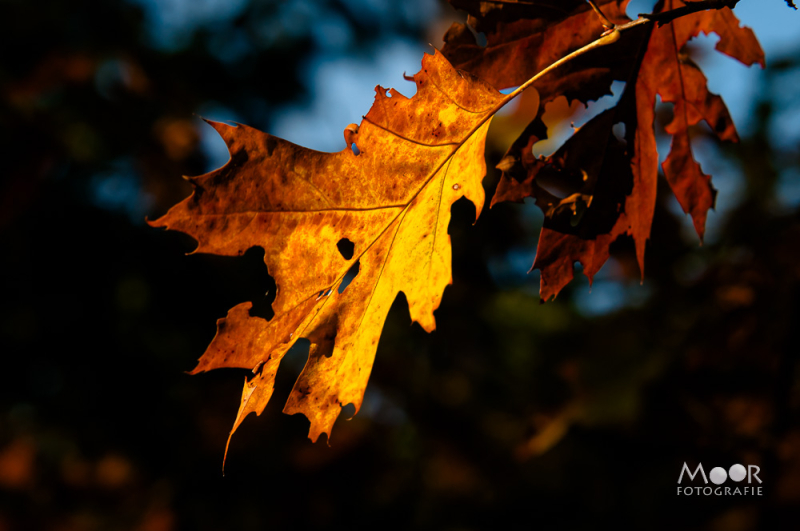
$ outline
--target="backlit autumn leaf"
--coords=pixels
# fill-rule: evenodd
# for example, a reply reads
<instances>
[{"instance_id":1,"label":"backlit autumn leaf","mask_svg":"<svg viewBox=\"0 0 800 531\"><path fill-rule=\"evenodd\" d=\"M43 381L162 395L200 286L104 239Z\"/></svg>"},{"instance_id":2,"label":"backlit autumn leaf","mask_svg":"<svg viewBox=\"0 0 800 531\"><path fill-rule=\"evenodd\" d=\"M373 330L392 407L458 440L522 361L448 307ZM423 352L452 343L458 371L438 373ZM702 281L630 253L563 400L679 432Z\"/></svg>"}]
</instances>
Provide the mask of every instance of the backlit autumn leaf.
<instances>
[{"instance_id":1,"label":"backlit autumn leaf","mask_svg":"<svg viewBox=\"0 0 800 531\"><path fill-rule=\"evenodd\" d=\"M535 85L542 95L539 112L497 167L504 172L492 203L534 197L546 215L533 268L541 269L541 297L545 300L555 296L574 276L574 262L579 261L590 281L609 257L609 246L620 234L632 235L640 268L644 272L644 254L655 207L658 164L654 126L656 96L674 105L674 118L665 130L672 136L672 147L662 169L683 210L691 215L698 234L702 240L707 212L714 205L715 191L692 154L688 128L704 120L721 140L737 141L738 137L723 99L708 91L703 73L682 50L687 42L701 33L720 35L716 49L748 65L764 63L764 55L752 31L741 26L729 8L692 13L665 25L643 24L623 33L618 43L589 52L566 66L572 83L567 91L554 72ZM473 72L496 71L494 82L501 87L518 84L517 74L506 74L492 65L510 62L524 69L525 53L550 54L544 43L559 47L562 55L591 42L603 31L599 17L576 1L571 12L556 19L508 21L494 9L485 10L485 18L476 20L476 28L485 27L488 43L483 52L451 37L449 52ZM546 137L546 128L541 119L545 103L561 95L587 103L607 92L612 80L625 81L625 91L616 107L594 118L550 158L538 159L532 153L533 145ZM623 22L627 1L598 2L605 15L616 24ZM672 10L685 5L678 0L668 0L656 6L656 13ZM624 124L624 137L618 128L619 141L613 131L615 124ZM516 27L510 34L505 28Z\"/></svg>"},{"instance_id":2,"label":"backlit autumn leaf","mask_svg":"<svg viewBox=\"0 0 800 531\"><path fill-rule=\"evenodd\" d=\"M412 99L378 86L375 102L361 123L343 130L347 148L337 153L319 153L245 126L209 122L226 142L232 159L222 168L190 180L196 191L151 225L187 233L198 241L197 252L236 256L255 246L264 248L264 260L278 287L270 321L250 314L252 303L239 304L217 323L217 334L192 374L224 367L249 369L231 436L249 413L261 414L271 397L282 356L302 337L311 341L309 357L288 398L284 413L302 413L310 420L310 439L330 432L344 404L360 408L387 313L400 291L406 295L412 320L432 332L444 289L451 282L450 207L461 196L473 201L479 216L483 206L484 142L492 115L534 81L540 101L532 122L497 166L504 172L492 202L533 197L546 215L534 266L542 269L542 299L553 297L574 276L573 263L580 260L590 280L608 258L610 244L623 233L633 237L641 270L654 209L658 158L653 127L656 96L674 104L675 118L666 128L674 141L663 171L685 211L691 214L702 239L707 209L713 206L714 190L690 152L689 128L704 119L723 141L738 139L728 112L720 98L708 92L704 76L683 52L684 44L702 32L719 34L717 49L748 64L765 61L757 40L727 9L694 13L662 27L643 19L631 23L624 14L627 0L600 0L600 17L583 2L484 2L452 0L469 11L471 24L487 35L488 46L480 47L468 27L455 24L447 34L444 52L423 58L422 70L413 77L418 91ZM625 81L626 88L618 104L589 121L551 157L536 159L531 148L548 134L542 120L544 104L561 96L586 103L608 93L614 80ZM505 97L486 82L453 67L444 54L458 65L482 76L500 88L523 86ZM658 14L685 4L671 0L655 6Z\"/></svg>"},{"instance_id":3,"label":"backlit autumn leaf","mask_svg":"<svg viewBox=\"0 0 800 531\"><path fill-rule=\"evenodd\" d=\"M378 86L374 104L359 126L345 129L345 140L356 145L359 154L348 148L335 154L313 151L243 125L236 127L209 121L227 143L231 159L224 167L191 180L195 192L151 225L186 232L198 241L196 252L235 256L254 246L263 246L265 262L278 287L271 321L250 315L251 302L236 305L217 325L217 334L192 373L227 367L250 368L255 375L246 380L233 432L250 412L261 413L272 395L276 372L283 356L299 338L309 338L311 346L308 360L284 407L285 414L303 413L310 421L309 437L313 440L330 431L344 404L360 408L386 315L399 292L405 293L412 319L428 331L435 329L434 312L440 304L444 288L451 283L451 249L448 231L451 204L463 196L474 203L479 214L483 206L484 142L491 117L508 99L486 84L455 70L439 52L423 59L421 71L413 77L418 91L412 99ZM351 256L346 256L337 246L345 239L355 245ZM344 288L345 275L357 267L356 277Z\"/></svg>"}]
</instances>

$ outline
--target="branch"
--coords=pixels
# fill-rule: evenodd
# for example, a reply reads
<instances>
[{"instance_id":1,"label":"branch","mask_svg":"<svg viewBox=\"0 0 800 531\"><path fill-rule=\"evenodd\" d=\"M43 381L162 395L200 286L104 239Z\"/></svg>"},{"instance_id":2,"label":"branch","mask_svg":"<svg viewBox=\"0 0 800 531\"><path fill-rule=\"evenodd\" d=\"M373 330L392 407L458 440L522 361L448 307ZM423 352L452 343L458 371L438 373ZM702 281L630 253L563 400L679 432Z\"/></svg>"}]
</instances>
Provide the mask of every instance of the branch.
<instances>
[{"instance_id":1,"label":"branch","mask_svg":"<svg viewBox=\"0 0 800 531\"><path fill-rule=\"evenodd\" d=\"M696 12L713 9L722 9L726 7L733 9L740 0L699 0L688 3L684 6L666 12L647 14L640 14L638 16L658 23L659 27L680 17Z\"/></svg>"},{"instance_id":2,"label":"branch","mask_svg":"<svg viewBox=\"0 0 800 531\"><path fill-rule=\"evenodd\" d=\"M596 3L592 0L587 0L587 1L598 16L601 20L604 27L608 29L614 26L614 25L605 15Z\"/></svg>"},{"instance_id":3,"label":"branch","mask_svg":"<svg viewBox=\"0 0 800 531\"><path fill-rule=\"evenodd\" d=\"M621 37L621 33L637 26L655 22L659 27L681 17L700 11L715 9L734 8L740 0L697 0L678 8L663 12L648 14L639 14L639 18L623 25L615 25L608 20L593 0L586 0L601 19L608 21L608 25L603 23L605 30L598 39L558 60L541 71L508 95L499 105L498 110L546 74L566 63L591 50L614 43ZM785 0L793 7L792 0Z\"/></svg>"},{"instance_id":4,"label":"branch","mask_svg":"<svg viewBox=\"0 0 800 531\"><path fill-rule=\"evenodd\" d=\"M468 137L476 131L493 115L537 81L560 66L590 51L616 42L621 38L621 34L638 26L656 22L660 26L683 16L699 11L710 9L718 9L735 6L739 0L701 0L685 6L668 11L655 14L640 14L638 19L629 22L621 25L616 25L610 22L611 26L602 25L606 30L595 40L556 61L539 72L506 96L488 114L487 118L478 123L470 133ZM601 18L606 18L593 1L589 2Z\"/></svg>"}]
</instances>

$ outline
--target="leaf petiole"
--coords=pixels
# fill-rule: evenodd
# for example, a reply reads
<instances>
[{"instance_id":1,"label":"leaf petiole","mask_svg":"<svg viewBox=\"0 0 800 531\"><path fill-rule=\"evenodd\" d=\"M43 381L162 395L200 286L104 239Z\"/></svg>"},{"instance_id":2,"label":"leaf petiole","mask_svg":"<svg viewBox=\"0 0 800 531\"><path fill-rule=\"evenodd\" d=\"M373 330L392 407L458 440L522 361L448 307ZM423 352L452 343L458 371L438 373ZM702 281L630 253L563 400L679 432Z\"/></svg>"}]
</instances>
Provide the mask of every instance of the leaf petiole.
<instances>
[{"instance_id":1,"label":"leaf petiole","mask_svg":"<svg viewBox=\"0 0 800 531\"><path fill-rule=\"evenodd\" d=\"M601 20L604 27L608 30L615 28L615 24L611 22L593 0L587 0L587 1L598 16Z\"/></svg>"}]
</instances>

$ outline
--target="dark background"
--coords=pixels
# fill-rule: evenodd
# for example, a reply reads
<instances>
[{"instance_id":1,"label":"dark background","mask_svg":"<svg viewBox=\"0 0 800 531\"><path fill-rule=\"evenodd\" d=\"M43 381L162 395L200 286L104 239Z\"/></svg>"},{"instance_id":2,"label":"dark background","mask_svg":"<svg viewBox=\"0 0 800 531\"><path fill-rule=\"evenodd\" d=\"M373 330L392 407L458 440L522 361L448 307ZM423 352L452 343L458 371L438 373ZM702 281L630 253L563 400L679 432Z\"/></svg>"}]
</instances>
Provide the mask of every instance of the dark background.
<instances>
[{"instance_id":1,"label":"dark background","mask_svg":"<svg viewBox=\"0 0 800 531\"><path fill-rule=\"evenodd\" d=\"M760 78L751 126L739 145L714 148L718 167L737 167L739 193L705 246L697 247L663 182L648 252L646 281L641 287L630 241L620 241L589 296L586 279L577 280L553 302L539 305L537 274L528 275L541 219L532 206L498 205L472 226L474 208L464 201L455 205L452 225L454 285L447 288L433 335L410 323L402 296L389 314L362 411L353 420L337 422L329 445L307 441L307 419L279 413L304 359L301 350L291 354L278 373L275 395L262 417L248 417L233 439L224 478L220 471L225 440L234 420L245 371L218 371L193 377L186 375L215 333L215 320L243 300L265 309L275 288L256 248L239 259L184 254L194 248L190 237L148 228L143 216L156 217L191 191L180 176L201 174L213 164L197 112L215 120L214 108L229 109L245 122L268 130L276 109L311 97L298 65L326 44L315 33L321 12L335 13L353 37L335 53L359 55L389 38L428 39L434 21L419 21L394 4L379 24L346 2L318 0L304 16L287 18L283 2L240 2L237 13L157 39L143 2L2 1L5 24L0 36L0 272L0 529L120 530L329 528L337 525L432 529L544 528L757 529L787 528L797 521L800 492L800 376L796 330L800 295L800 197L800 147L793 140L769 141L776 118L797 102L798 56L771 57ZM738 463L761 466L763 497L676 497L677 476L684 461L710 468ZM491 195L498 176L491 169L485 185ZM460 17L443 3L440 17ZM490 168L502 152L489 150Z\"/></svg>"}]
</instances>

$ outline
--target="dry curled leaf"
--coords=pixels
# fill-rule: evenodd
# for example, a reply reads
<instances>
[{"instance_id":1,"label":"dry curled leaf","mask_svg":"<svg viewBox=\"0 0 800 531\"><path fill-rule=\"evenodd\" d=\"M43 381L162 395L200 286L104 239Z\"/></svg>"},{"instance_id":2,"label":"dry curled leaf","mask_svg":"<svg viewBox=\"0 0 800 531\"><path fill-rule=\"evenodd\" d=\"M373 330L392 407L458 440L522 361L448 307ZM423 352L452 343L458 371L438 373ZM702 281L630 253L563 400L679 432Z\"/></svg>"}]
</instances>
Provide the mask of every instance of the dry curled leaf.
<instances>
[{"instance_id":1,"label":"dry curled leaf","mask_svg":"<svg viewBox=\"0 0 800 531\"><path fill-rule=\"evenodd\" d=\"M284 354L300 337L311 340L310 356L284 407L285 414L303 413L310 421L309 437L313 440L330 431L343 406L351 403L359 411L385 318L393 302L401 290L407 299L412 320L428 331L435 329L434 312L440 304L444 288L451 283L451 249L448 231L451 204L463 196L474 203L479 214L483 205L484 143L490 120L505 98L487 84L455 70L439 52L424 57L421 71L413 77L418 91L412 98L378 87L374 104L359 126L348 126L344 139L358 148L329 153L313 151L243 125L236 127L209 121L227 143L231 159L224 167L191 180L195 193L152 224L187 233L198 241L196 252L235 256L254 246L263 246L265 262L278 287L271 321L250 315L251 303L238 304L217 325L217 334L192 373L227 367L250 368L254 374L246 381L232 434L249 412L261 413L272 395L276 372ZM345 257L336 245L346 239L354 244L353 255ZM357 275L344 290L343 280L356 267Z\"/></svg>"},{"instance_id":2,"label":"dry curled leaf","mask_svg":"<svg viewBox=\"0 0 800 531\"><path fill-rule=\"evenodd\" d=\"M508 0L501 2L469 0L451 0L451 5L469 12L468 25L455 22L445 34L442 52L456 67L470 72L501 90L520 85L559 59L595 40L603 30L598 18L585 0L535 2ZM558 95L587 102L608 93L611 80L609 69L629 63L629 57L623 53L609 53L593 51L564 65L536 82L542 105ZM620 24L630 21L625 14L625 2L614 0L600 0L598 3L606 16L614 23ZM485 34L486 46L480 45L473 32Z\"/></svg>"},{"instance_id":3,"label":"dry curled leaf","mask_svg":"<svg viewBox=\"0 0 800 531\"><path fill-rule=\"evenodd\" d=\"M691 153L689 128L704 120L720 139L734 141L738 138L730 116L721 98L708 91L703 73L682 50L688 41L702 33L715 33L721 37L715 48L747 65L764 64L764 54L751 30L742 27L729 8L692 13L665 25L643 24L625 32L618 42L585 55L568 64L569 91L551 73L535 86L541 93L540 111L497 166L504 172L492 202L521 200L533 196L546 215L533 268L541 269L541 296L544 301L555 296L574 276L574 263L579 261L590 280L608 258L610 244L623 233L633 237L640 270L644 272L644 254L655 208L658 162L654 129L656 96L674 105L674 118L665 130L672 136L672 147L662 169L683 210L691 215L699 236L702 240L707 212L714 205L715 191ZM497 14L476 21L476 27L492 28L486 49L463 63L475 71L492 71L492 64L521 63L528 41L543 43L546 35L566 35L552 43L566 53L591 42L603 31L598 17L584 7L575 5L573 11L555 20L510 21ZM596 117L550 158L538 159L532 155L533 145L546 137L547 130L542 120L544 103L562 95L586 103L605 93L614 80L626 82L625 91L616 107ZM614 23L623 23L627 0L599 3L604 12ZM658 13L684 6L679 0L666 0L655 6ZM510 38L503 33L504 26L527 27L529 38L520 29ZM514 74L494 81L501 87L518 83ZM624 124L624 138L619 141L613 131L615 124ZM453 55L463 58L468 48L451 46Z\"/></svg>"}]
</instances>

